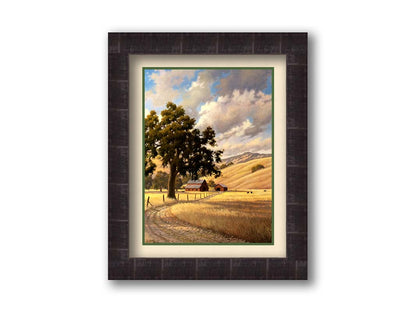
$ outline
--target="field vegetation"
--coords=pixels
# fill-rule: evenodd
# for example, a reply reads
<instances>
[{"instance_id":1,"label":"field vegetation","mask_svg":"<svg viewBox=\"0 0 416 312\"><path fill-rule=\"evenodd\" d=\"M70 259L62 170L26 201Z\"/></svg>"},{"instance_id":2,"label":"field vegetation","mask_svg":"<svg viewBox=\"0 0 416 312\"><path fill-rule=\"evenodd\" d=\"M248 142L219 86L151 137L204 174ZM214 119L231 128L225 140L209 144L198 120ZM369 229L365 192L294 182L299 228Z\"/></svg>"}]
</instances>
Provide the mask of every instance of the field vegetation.
<instances>
[{"instance_id":1,"label":"field vegetation","mask_svg":"<svg viewBox=\"0 0 416 312\"><path fill-rule=\"evenodd\" d=\"M248 242L257 243L270 243L272 240L272 209L271 190L245 190L247 191L224 192L210 198L201 201L193 202L184 202L173 205L170 209L173 214L178 218L193 225L234 237L242 239Z\"/></svg>"},{"instance_id":2,"label":"field vegetation","mask_svg":"<svg viewBox=\"0 0 416 312\"><path fill-rule=\"evenodd\" d=\"M252 173L256 172L257 171L265 168L262 164L258 164L254 166L251 168Z\"/></svg>"}]
</instances>

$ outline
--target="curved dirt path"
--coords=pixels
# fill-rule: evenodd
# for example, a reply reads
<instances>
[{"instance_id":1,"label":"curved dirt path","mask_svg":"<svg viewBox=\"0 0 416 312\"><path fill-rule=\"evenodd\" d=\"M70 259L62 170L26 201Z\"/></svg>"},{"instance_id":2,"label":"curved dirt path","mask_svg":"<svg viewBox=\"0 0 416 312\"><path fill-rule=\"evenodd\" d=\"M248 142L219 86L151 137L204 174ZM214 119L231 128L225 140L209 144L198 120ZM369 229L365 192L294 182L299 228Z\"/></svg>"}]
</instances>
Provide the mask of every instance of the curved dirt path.
<instances>
[{"instance_id":1,"label":"curved dirt path","mask_svg":"<svg viewBox=\"0 0 416 312\"><path fill-rule=\"evenodd\" d=\"M180 220L173 215L170 210L170 206L159 206L161 207L150 208L145 211L145 242L148 243L244 243L245 241L206 229L195 226Z\"/></svg>"}]
</instances>

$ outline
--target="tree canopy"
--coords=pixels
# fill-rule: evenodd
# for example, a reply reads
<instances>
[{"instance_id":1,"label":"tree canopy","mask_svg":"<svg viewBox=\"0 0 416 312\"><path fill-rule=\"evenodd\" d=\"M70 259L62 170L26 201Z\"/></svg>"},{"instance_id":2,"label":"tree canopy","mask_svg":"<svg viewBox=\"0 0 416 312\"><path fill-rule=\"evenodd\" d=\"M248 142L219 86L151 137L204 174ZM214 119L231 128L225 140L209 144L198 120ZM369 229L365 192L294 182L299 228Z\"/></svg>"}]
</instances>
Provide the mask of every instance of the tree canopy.
<instances>
[{"instance_id":1,"label":"tree canopy","mask_svg":"<svg viewBox=\"0 0 416 312\"><path fill-rule=\"evenodd\" d=\"M151 188L153 184L153 180L151 175L147 175L149 176L145 176L145 180L144 185L145 183L145 189L149 189Z\"/></svg>"},{"instance_id":2,"label":"tree canopy","mask_svg":"<svg viewBox=\"0 0 416 312\"><path fill-rule=\"evenodd\" d=\"M158 171L155 176L153 180L153 188L156 189L162 189L167 188L168 184L168 174L162 171Z\"/></svg>"},{"instance_id":3,"label":"tree canopy","mask_svg":"<svg viewBox=\"0 0 416 312\"><path fill-rule=\"evenodd\" d=\"M159 155L161 158L163 167L169 166L170 170L168 188L168 197L175 198L175 181L177 174L184 176L188 174L195 180L198 176L213 175L216 177L220 176L221 172L214 164L221 162L222 150L212 149L217 146L215 138L215 132L210 126L201 131L195 127L196 120L185 114L184 108L168 101L165 110L161 111L161 120L153 109L145 119L145 175L149 175L153 173L156 167L152 159Z\"/></svg>"}]
</instances>

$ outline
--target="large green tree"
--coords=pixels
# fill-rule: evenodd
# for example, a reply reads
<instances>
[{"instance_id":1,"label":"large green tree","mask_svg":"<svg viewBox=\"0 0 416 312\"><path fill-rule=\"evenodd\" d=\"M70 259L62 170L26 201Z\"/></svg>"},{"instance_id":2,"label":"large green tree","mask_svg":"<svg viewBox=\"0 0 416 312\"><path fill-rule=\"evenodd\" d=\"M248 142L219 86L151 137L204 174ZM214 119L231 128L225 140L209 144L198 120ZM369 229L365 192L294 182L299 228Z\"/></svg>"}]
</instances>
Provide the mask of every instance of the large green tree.
<instances>
[{"instance_id":1,"label":"large green tree","mask_svg":"<svg viewBox=\"0 0 416 312\"><path fill-rule=\"evenodd\" d=\"M161 158L163 167L169 166L168 197L175 198L175 181L178 174L184 176L189 174L194 180L201 176L214 174L217 178L221 173L216 166L215 163L221 162L222 150L214 150L213 148L217 146L215 138L215 132L211 127L207 127L205 130L201 131L195 127L196 120L185 114L184 108L168 101L165 110L162 111L160 121L156 112L152 110L145 119L145 174L148 175L154 172L156 166L151 160L159 155Z\"/></svg>"}]
</instances>

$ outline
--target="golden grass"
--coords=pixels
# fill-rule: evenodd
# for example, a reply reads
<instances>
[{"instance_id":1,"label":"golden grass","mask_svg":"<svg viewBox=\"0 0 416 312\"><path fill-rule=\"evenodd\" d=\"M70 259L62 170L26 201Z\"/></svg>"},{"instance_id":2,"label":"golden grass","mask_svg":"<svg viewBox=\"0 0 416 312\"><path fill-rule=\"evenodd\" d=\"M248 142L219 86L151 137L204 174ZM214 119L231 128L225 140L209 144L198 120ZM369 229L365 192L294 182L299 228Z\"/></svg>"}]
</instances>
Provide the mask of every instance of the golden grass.
<instances>
[{"instance_id":1,"label":"golden grass","mask_svg":"<svg viewBox=\"0 0 416 312\"><path fill-rule=\"evenodd\" d=\"M188 192L180 191L176 192L176 200L174 199L167 198L167 190L162 190L162 192L158 191L145 191L145 209L161 206L167 204L179 203L184 202L192 201L201 199L213 193L211 192ZM150 203L147 207L147 201L150 196ZM163 201L163 194L164 198L165 201ZM179 200L177 199L179 194Z\"/></svg>"},{"instance_id":2,"label":"golden grass","mask_svg":"<svg viewBox=\"0 0 416 312\"><path fill-rule=\"evenodd\" d=\"M243 189L272 189L272 157L265 157L267 158L256 159L243 163L235 164L221 170L222 174L220 178L206 177L204 178L208 181L212 179L217 183L223 183L230 189L238 190ZM263 165L265 168L252 173L252 167L260 164Z\"/></svg>"},{"instance_id":3,"label":"golden grass","mask_svg":"<svg viewBox=\"0 0 416 312\"><path fill-rule=\"evenodd\" d=\"M181 203L174 205L170 208L172 213L178 218L193 225L208 229L245 240L254 243L270 243L272 240L272 210L271 191L253 190L253 193L241 192L225 192L211 198L205 200L192 203Z\"/></svg>"}]
</instances>

